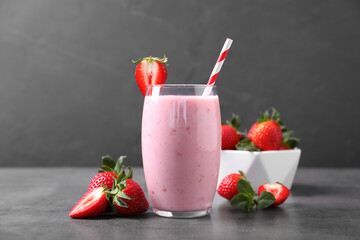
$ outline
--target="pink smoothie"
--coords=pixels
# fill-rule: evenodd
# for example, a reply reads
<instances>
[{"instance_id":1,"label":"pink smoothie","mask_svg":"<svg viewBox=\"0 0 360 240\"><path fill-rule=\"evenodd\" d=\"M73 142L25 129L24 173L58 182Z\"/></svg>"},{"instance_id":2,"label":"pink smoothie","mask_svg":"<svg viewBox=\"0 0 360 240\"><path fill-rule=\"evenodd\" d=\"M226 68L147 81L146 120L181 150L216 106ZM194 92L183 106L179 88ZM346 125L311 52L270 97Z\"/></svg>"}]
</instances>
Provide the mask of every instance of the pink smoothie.
<instances>
[{"instance_id":1,"label":"pink smoothie","mask_svg":"<svg viewBox=\"0 0 360 240\"><path fill-rule=\"evenodd\" d=\"M194 211L210 209L215 195L220 163L221 135L221 122L218 96L181 96L169 95L167 96L145 96L142 123L142 155L147 187L153 209L165 211Z\"/></svg>"}]
</instances>

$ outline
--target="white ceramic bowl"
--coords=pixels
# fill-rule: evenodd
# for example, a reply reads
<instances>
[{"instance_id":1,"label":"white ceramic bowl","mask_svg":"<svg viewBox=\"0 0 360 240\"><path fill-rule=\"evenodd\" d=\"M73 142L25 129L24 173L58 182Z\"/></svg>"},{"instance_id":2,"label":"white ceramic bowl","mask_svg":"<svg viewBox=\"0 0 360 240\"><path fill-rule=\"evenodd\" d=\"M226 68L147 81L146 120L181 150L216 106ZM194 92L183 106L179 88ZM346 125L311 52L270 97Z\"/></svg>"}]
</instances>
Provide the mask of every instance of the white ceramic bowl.
<instances>
[{"instance_id":1,"label":"white ceramic bowl","mask_svg":"<svg viewBox=\"0 0 360 240\"><path fill-rule=\"evenodd\" d=\"M235 150L221 150L221 158L219 178L219 184L226 175L231 173L235 173L239 170L243 171L247 175L247 179L251 182L253 189L257 192L258 187L265 183L280 182L288 188L291 189L298 165L300 159L301 151L300 149L295 149L291 150L267 151L258 152L254 152Z\"/></svg>"}]
</instances>

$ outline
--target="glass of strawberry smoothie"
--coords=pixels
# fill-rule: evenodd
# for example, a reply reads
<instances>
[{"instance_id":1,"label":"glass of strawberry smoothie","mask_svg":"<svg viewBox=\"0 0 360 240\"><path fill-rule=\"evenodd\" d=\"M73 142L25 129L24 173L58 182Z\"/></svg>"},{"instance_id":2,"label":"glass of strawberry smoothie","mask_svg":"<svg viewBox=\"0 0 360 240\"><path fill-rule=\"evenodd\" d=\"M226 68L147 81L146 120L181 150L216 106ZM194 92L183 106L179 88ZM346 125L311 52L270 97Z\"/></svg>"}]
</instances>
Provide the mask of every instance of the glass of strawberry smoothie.
<instances>
[{"instance_id":1,"label":"glass of strawberry smoothie","mask_svg":"<svg viewBox=\"0 0 360 240\"><path fill-rule=\"evenodd\" d=\"M153 210L156 214L164 217L187 218L199 217L209 214L215 194L219 171L221 142L221 122L219 102L215 86L179 84L168 84L166 85L152 85L148 86L144 102L142 121L142 153L144 170L148 192ZM206 95L202 94L207 88Z\"/></svg>"}]
</instances>

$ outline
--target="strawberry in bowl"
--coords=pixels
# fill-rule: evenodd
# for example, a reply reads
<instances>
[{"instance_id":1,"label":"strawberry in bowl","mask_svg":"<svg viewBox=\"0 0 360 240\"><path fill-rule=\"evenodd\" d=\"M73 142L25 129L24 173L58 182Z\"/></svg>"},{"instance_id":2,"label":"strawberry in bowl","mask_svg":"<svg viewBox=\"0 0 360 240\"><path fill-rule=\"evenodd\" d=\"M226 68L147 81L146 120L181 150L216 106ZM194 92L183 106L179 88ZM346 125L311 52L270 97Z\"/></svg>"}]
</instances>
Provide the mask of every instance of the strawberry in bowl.
<instances>
[{"instance_id":1,"label":"strawberry in bowl","mask_svg":"<svg viewBox=\"0 0 360 240\"><path fill-rule=\"evenodd\" d=\"M225 150L235 150L236 146L239 142L244 136L244 133L240 132L239 127L240 129L241 121L240 116L233 114L232 119L231 121L226 121L226 123L222 123L221 129L222 133L222 149Z\"/></svg>"},{"instance_id":2,"label":"strawberry in bowl","mask_svg":"<svg viewBox=\"0 0 360 240\"><path fill-rule=\"evenodd\" d=\"M297 147L299 143L299 139L291 136L293 132L287 129L280 119L280 114L274 107L271 112L267 110L263 113L257 121L253 123L248 132L244 134L235 147L236 150L221 149L221 158L219 178L219 183L226 176L240 169L246 174L248 179L252 182L252 186L256 189L266 182L281 182L289 189L291 189L301 155L301 150ZM230 125L229 121L226 122Z\"/></svg>"}]
</instances>

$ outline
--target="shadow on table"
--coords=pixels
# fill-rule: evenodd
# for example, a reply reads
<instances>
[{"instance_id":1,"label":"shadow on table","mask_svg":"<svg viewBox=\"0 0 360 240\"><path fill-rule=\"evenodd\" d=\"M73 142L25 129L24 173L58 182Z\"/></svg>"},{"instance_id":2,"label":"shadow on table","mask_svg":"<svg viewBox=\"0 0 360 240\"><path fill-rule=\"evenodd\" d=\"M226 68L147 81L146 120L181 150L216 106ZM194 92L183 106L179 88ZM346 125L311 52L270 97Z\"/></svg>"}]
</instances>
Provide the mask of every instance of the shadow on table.
<instances>
[{"instance_id":1,"label":"shadow on table","mask_svg":"<svg viewBox=\"0 0 360 240\"><path fill-rule=\"evenodd\" d=\"M218 206L218 213L221 218L231 218L239 220L243 219L248 221L249 220L254 219L254 220L259 217L263 218L263 217L268 215L272 217L273 218L287 218L288 216L287 212L286 211L283 207L279 206L280 207L269 207L265 209L263 209L257 210L255 206L250 212L245 212L239 209L232 208L229 203L230 202L224 202Z\"/></svg>"},{"instance_id":2,"label":"shadow on table","mask_svg":"<svg viewBox=\"0 0 360 240\"><path fill-rule=\"evenodd\" d=\"M294 196L332 196L342 194L349 195L349 193L353 192L352 187L340 186L336 186L335 184L330 186L317 186L306 184L297 184L293 186L291 190L291 195Z\"/></svg>"},{"instance_id":3,"label":"shadow on table","mask_svg":"<svg viewBox=\"0 0 360 240\"><path fill-rule=\"evenodd\" d=\"M149 218L151 213L149 212L145 212L147 213L138 214L130 216L126 216L118 215L111 213L105 213L95 217L83 219L74 219L74 221L82 221L87 220L94 221L99 220L116 219L120 219L124 218L129 219L144 219Z\"/></svg>"}]
</instances>

